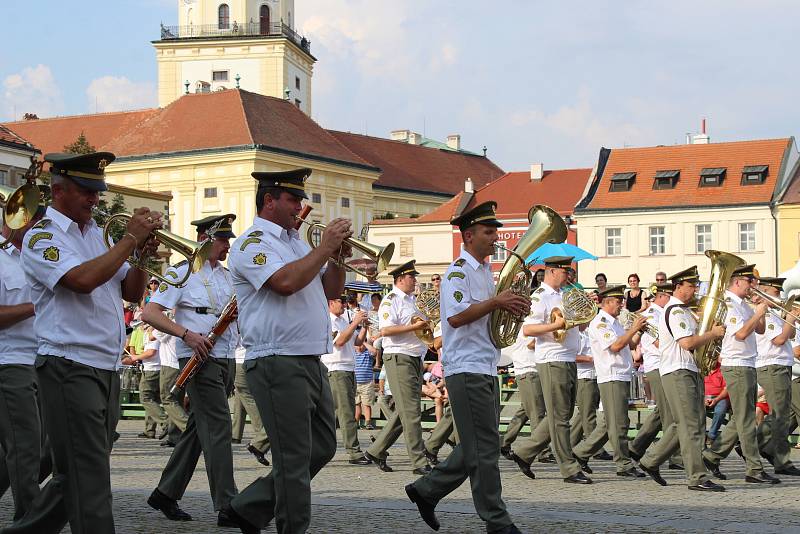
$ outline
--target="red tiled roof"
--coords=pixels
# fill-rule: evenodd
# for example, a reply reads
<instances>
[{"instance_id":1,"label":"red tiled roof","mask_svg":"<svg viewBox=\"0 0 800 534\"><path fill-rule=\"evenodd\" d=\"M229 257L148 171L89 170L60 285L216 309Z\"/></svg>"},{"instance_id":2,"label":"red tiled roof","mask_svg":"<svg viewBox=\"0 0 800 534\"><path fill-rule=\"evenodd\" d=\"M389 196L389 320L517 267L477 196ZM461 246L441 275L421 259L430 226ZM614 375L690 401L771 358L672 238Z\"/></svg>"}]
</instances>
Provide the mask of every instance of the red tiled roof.
<instances>
[{"instance_id":1,"label":"red tiled roof","mask_svg":"<svg viewBox=\"0 0 800 534\"><path fill-rule=\"evenodd\" d=\"M769 203L774 193L783 161L791 142L790 138L778 139L655 147L612 149L596 191L585 209L619 209L682 206L702 206ZM768 165L768 174L763 184L741 185L741 177L744 166ZM726 175L720 187L699 187L700 172L705 168L726 168ZM680 170L680 176L674 189L653 190L655 172L664 170ZM634 184L628 192L609 192L611 178L615 173L636 172Z\"/></svg>"},{"instance_id":2,"label":"red tiled roof","mask_svg":"<svg viewBox=\"0 0 800 534\"><path fill-rule=\"evenodd\" d=\"M35 147L28 141L2 125L0 125L0 144L16 147L27 150L36 151Z\"/></svg>"},{"instance_id":3,"label":"red tiled roof","mask_svg":"<svg viewBox=\"0 0 800 534\"><path fill-rule=\"evenodd\" d=\"M351 133L329 130L342 144L365 160L383 171L375 186L454 195L463 189L466 178L471 178L475 187L482 187L505 172L486 157L414 145L403 142Z\"/></svg>"},{"instance_id":4,"label":"red tiled roof","mask_svg":"<svg viewBox=\"0 0 800 534\"><path fill-rule=\"evenodd\" d=\"M88 142L99 150L107 143L131 129L147 118L153 116L159 109L147 109L145 110L60 117L5 123L9 129L28 140L43 153L63 151L64 147L74 142L83 132Z\"/></svg>"}]
</instances>

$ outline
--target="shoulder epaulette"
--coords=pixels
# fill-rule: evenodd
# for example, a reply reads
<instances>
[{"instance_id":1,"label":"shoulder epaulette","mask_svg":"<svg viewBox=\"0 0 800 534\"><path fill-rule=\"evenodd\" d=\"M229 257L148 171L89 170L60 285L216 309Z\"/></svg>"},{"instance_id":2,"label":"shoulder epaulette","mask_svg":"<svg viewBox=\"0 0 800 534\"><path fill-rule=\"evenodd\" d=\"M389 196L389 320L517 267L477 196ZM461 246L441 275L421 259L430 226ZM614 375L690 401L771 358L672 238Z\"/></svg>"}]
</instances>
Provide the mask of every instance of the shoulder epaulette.
<instances>
[{"instance_id":1,"label":"shoulder epaulette","mask_svg":"<svg viewBox=\"0 0 800 534\"><path fill-rule=\"evenodd\" d=\"M394 293L389 293L386 297L386 299L391 300L393 300L396 296L396 294Z\"/></svg>"},{"instance_id":2,"label":"shoulder epaulette","mask_svg":"<svg viewBox=\"0 0 800 534\"><path fill-rule=\"evenodd\" d=\"M43 229L47 227L52 221L52 220L45 218L43 218L31 228L34 229Z\"/></svg>"},{"instance_id":3,"label":"shoulder epaulette","mask_svg":"<svg viewBox=\"0 0 800 534\"><path fill-rule=\"evenodd\" d=\"M534 293L542 293L544 290L545 289L541 286L534 290Z\"/></svg>"},{"instance_id":4,"label":"shoulder epaulette","mask_svg":"<svg viewBox=\"0 0 800 534\"><path fill-rule=\"evenodd\" d=\"M263 235L263 231L259 230L256 230L247 234L247 237L259 237Z\"/></svg>"},{"instance_id":5,"label":"shoulder epaulette","mask_svg":"<svg viewBox=\"0 0 800 534\"><path fill-rule=\"evenodd\" d=\"M453 262L453 266L460 267L461 267L466 263L466 259L462 258L459 258Z\"/></svg>"},{"instance_id":6,"label":"shoulder epaulette","mask_svg":"<svg viewBox=\"0 0 800 534\"><path fill-rule=\"evenodd\" d=\"M178 268L188 264L188 260L185 259L173 265L174 268Z\"/></svg>"}]
</instances>

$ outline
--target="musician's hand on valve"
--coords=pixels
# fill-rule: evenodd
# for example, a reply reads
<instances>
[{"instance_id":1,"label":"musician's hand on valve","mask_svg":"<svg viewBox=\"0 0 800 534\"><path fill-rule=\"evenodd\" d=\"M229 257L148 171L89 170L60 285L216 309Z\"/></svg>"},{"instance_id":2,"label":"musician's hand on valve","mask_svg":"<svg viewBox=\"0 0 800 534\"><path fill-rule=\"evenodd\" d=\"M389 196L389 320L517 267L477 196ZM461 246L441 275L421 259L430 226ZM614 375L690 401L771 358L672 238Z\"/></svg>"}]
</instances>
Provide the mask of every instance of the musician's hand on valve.
<instances>
[{"instance_id":1,"label":"musician's hand on valve","mask_svg":"<svg viewBox=\"0 0 800 534\"><path fill-rule=\"evenodd\" d=\"M632 324L632 330L638 331L642 331L645 327L647 325L647 321L645 317L641 316L637 316L634 320Z\"/></svg>"},{"instance_id":2,"label":"musician's hand on valve","mask_svg":"<svg viewBox=\"0 0 800 534\"><path fill-rule=\"evenodd\" d=\"M762 299L756 306L755 311L755 315L765 316L769 309L769 304L768 306L767 302Z\"/></svg>"},{"instance_id":3,"label":"musician's hand on valve","mask_svg":"<svg viewBox=\"0 0 800 534\"><path fill-rule=\"evenodd\" d=\"M140 248L144 245L148 238L155 229L159 229L162 225L161 220L161 213L152 211L145 207L135 209L126 226L126 232L136 239L136 247Z\"/></svg>"},{"instance_id":4,"label":"musician's hand on valve","mask_svg":"<svg viewBox=\"0 0 800 534\"><path fill-rule=\"evenodd\" d=\"M557 314L551 324L555 327L556 330L560 330L565 328L566 326L566 321L562 314L561 316L560 313L558 316Z\"/></svg>"},{"instance_id":5,"label":"musician's hand on valve","mask_svg":"<svg viewBox=\"0 0 800 534\"><path fill-rule=\"evenodd\" d=\"M206 361L208 359L210 352L213 347L213 343L206 337L196 332L188 331L184 338L184 342L199 356L202 361Z\"/></svg>"},{"instance_id":6,"label":"musician's hand on valve","mask_svg":"<svg viewBox=\"0 0 800 534\"><path fill-rule=\"evenodd\" d=\"M725 333L725 326L724 326L720 324L715 324L710 330L710 332L712 332L715 339L718 339L723 337Z\"/></svg>"},{"instance_id":7,"label":"musician's hand on valve","mask_svg":"<svg viewBox=\"0 0 800 534\"><path fill-rule=\"evenodd\" d=\"M326 251L329 256L338 256L342 243L346 238L352 235L351 223L348 219L338 218L331 221L326 227L322 234L319 247Z\"/></svg>"},{"instance_id":8,"label":"musician's hand on valve","mask_svg":"<svg viewBox=\"0 0 800 534\"><path fill-rule=\"evenodd\" d=\"M519 295L508 289L499 294L495 297L497 305L499 308L519 316L527 316L530 312L531 303L530 299Z\"/></svg>"},{"instance_id":9,"label":"musician's hand on valve","mask_svg":"<svg viewBox=\"0 0 800 534\"><path fill-rule=\"evenodd\" d=\"M367 317L365 313L361 310L358 310L354 315L351 324L361 324Z\"/></svg>"}]
</instances>

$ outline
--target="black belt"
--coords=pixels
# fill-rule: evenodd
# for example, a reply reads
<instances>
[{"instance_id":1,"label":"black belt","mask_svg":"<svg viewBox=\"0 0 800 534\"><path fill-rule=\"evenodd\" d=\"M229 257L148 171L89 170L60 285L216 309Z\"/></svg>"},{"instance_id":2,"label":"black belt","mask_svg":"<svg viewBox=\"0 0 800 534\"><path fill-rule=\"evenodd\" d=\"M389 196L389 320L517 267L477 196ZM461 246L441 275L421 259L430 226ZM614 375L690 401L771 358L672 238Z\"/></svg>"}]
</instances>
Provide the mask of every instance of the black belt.
<instances>
[{"instance_id":1,"label":"black belt","mask_svg":"<svg viewBox=\"0 0 800 534\"><path fill-rule=\"evenodd\" d=\"M204 315L210 314L218 317L221 315L214 313L214 308L204 307L195 307L194 309L195 313L199 314Z\"/></svg>"}]
</instances>

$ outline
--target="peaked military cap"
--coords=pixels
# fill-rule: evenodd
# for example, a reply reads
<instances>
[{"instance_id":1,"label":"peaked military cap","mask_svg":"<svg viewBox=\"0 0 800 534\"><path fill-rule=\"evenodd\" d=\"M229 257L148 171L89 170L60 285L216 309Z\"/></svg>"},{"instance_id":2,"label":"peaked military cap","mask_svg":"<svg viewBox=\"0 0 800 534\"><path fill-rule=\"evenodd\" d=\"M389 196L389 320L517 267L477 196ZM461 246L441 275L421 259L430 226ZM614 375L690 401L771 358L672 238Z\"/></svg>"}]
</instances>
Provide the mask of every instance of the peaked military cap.
<instances>
[{"instance_id":1,"label":"peaked military cap","mask_svg":"<svg viewBox=\"0 0 800 534\"><path fill-rule=\"evenodd\" d=\"M393 270L388 272L389 275L395 278L404 275L408 274L412 274L416 275L420 273L415 269L415 264L416 260L412 260L398 267Z\"/></svg>"},{"instance_id":2,"label":"peaked military cap","mask_svg":"<svg viewBox=\"0 0 800 534\"><path fill-rule=\"evenodd\" d=\"M755 264L749 264L740 267L734 270L732 276L752 278L757 278L758 276L757 270L755 268Z\"/></svg>"},{"instance_id":3,"label":"peaked military cap","mask_svg":"<svg viewBox=\"0 0 800 534\"><path fill-rule=\"evenodd\" d=\"M773 287L781 290L786 279L787 278L773 277L759 277L759 285Z\"/></svg>"},{"instance_id":4,"label":"peaked military cap","mask_svg":"<svg viewBox=\"0 0 800 534\"><path fill-rule=\"evenodd\" d=\"M615 286L609 287L602 291L597 294L601 300L605 298L615 297L620 298L624 298L625 285L619 285Z\"/></svg>"},{"instance_id":5,"label":"peaked military cap","mask_svg":"<svg viewBox=\"0 0 800 534\"><path fill-rule=\"evenodd\" d=\"M461 232L475 224L481 224L489 226L502 227L502 224L496 217L495 211L497 203L493 201L487 201L476 206L470 210L451 220L450 224L453 226L458 226Z\"/></svg>"},{"instance_id":6,"label":"peaked military cap","mask_svg":"<svg viewBox=\"0 0 800 534\"><path fill-rule=\"evenodd\" d=\"M219 221L219 225L213 233L213 237L226 238L234 238L236 237L232 230L232 222L236 219L236 215L232 214L227 214L223 215L216 215L193 221L190 224L197 227L197 234L206 233Z\"/></svg>"},{"instance_id":7,"label":"peaked military cap","mask_svg":"<svg viewBox=\"0 0 800 534\"><path fill-rule=\"evenodd\" d=\"M574 257L568 256L552 256L544 259L544 264L546 267L569 268L574 260Z\"/></svg>"},{"instance_id":8,"label":"peaked military cap","mask_svg":"<svg viewBox=\"0 0 800 534\"><path fill-rule=\"evenodd\" d=\"M278 187L298 197L308 199L305 189L305 181L312 172L311 168L301 168L288 171L268 172L255 172L251 173L252 177L259 181L259 187Z\"/></svg>"},{"instance_id":9,"label":"peaked military cap","mask_svg":"<svg viewBox=\"0 0 800 534\"><path fill-rule=\"evenodd\" d=\"M699 282L699 274L696 266L692 266L669 277L673 284L678 284L682 282L687 281L694 283Z\"/></svg>"},{"instance_id":10,"label":"peaked military cap","mask_svg":"<svg viewBox=\"0 0 800 534\"><path fill-rule=\"evenodd\" d=\"M105 167L115 160L115 154L108 152L98 152L89 154L51 153L45 155L43 160L51 164L50 173L65 176L84 188L96 191L106 191L108 188L105 182Z\"/></svg>"},{"instance_id":11,"label":"peaked military cap","mask_svg":"<svg viewBox=\"0 0 800 534\"><path fill-rule=\"evenodd\" d=\"M664 293L672 295L674 291L674 285L671 283L665 283L661 284L655 284L652 286L655 290L655 293Z\"/></svg>"}]
</instances>

